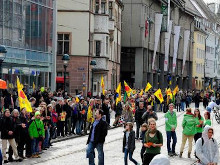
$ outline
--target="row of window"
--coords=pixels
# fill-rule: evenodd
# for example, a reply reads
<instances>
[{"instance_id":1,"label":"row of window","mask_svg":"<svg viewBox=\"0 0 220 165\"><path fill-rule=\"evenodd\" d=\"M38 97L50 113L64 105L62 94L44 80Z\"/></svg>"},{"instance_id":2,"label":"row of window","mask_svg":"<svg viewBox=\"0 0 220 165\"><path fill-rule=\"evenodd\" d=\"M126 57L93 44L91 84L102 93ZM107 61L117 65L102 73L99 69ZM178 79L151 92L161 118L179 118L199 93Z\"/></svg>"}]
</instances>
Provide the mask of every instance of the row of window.
<instances>
[{"instance_id":1,"label":"row of window","mask_svg":"<svg viewBox=\"0 0 220 165\"><path fill-rule=\"evenodd\" d=\"M202 35L198 33L197 36L197 41L201 44L205 44L205 36Z\"/></svg>"},{"instance_id":2,"label":"row of window","mask_svg":"<svg viewBox=\"0 0 220 165\"><path fill-rule=\"evenodd\" d=\"M209 54L214 54L214 48L212 47L206 46L206 52L211 53Z\"/></svg>"},{"instance_id":3,"label":"row of window","mask_svg":"<svg viewBox=\"0 0 220 165\"><path fill-rule=\"evenodd\" d=\"M205 59L205 50L200 50L202 49L197 48L197 58L204 59Z\"/></svg>"},{"instance_id":4,"label":"row of window","mask_svg":"<svg viewBox=\"0 0 220 165\"><path fill-rule=\"evenodd\" d=\"M203 74L204 72L204 65L202 64L198 64L197 62L196 67L196 73Z\"/></svg>"}]
</instances>

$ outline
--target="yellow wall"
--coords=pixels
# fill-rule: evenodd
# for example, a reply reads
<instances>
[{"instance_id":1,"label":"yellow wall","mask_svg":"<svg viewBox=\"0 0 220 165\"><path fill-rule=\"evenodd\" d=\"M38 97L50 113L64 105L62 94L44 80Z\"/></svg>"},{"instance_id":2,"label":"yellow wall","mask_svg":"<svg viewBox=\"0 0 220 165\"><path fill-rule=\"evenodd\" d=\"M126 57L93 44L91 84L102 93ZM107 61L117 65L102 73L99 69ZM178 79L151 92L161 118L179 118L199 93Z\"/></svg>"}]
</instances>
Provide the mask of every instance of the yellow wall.
<instances>
[{"instance_id":1,"label":"yellow wall","mask_svg":"<svg viewBox=\"0 0 220 165\"><path fill-rule=\"evenodd\" d=\"M199 31L194 31L194 41L193 58L193 72L192 74L194 78L197 77L199 78L197 79L196 80L196 89L202 89L203 87L203 79L202 79L204 76L204 68L205 50L205 34ZM201 66L197 68L198 65L200 65Z\"/></svg>"}]
</instances>

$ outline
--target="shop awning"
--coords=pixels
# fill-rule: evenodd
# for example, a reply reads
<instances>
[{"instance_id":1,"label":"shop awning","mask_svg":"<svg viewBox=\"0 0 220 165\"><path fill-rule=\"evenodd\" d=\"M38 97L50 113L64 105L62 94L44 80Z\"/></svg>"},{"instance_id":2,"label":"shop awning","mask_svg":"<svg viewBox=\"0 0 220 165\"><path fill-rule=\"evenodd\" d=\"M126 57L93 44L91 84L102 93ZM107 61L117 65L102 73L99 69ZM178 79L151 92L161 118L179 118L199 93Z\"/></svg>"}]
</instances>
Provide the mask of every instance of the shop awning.
<instances>
[{"instance_id":1,"label":"shop awning","mask_svg":"<svg viewBox=\"0 0 220 165\"><path fill-rule=\"evenodd\" d=\"M64 77L56 77L56 83L64 83ZM66 77L66 79L69 79L69 77Z\"/></svg>"}]
</instances>

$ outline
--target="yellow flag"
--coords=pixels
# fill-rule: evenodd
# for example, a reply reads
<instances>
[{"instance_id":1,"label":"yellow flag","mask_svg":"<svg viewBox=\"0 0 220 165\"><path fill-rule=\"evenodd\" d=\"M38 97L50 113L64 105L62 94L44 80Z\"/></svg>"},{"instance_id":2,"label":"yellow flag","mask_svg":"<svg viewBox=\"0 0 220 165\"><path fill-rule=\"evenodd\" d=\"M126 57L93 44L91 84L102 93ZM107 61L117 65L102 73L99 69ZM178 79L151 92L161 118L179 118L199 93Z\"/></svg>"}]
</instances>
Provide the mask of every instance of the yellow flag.
<instances>
[{"instance_id":1,"label":"yellow flag","mask_svg":"<svg viewBox=\"0 0 220 165\"><path fill-rule=\"evenodd\" d=\"M78 104L79 102L79 98L77 96L76 99L75 99Z\"/></svg>"},{"instance_id":2,"label":"yellow flag","mask_svg":"<svg viewBox=\"0 0 220 165\"><path fill-rule=\"evenodd\" d=\"M104 79L102 75L101 78L101 86L103 95L105 95L105 88Z\"/></svg>"},{"instance_id":3,"label":"yellow flag","mask_svg":"<svg viewBox=\"0 0 220 165\"><path fill-rule=\"evenodd\" d=\"M152 87L152 85L148 82L145 89L145 92L149 91Z\"/></svg>"},{"instance_id":4,"label":"yellow flag","mask_svg":"<svg viewBox=\"0 0 220 165\"><path fill-rule=\"evenodd\" d=\"M173 91L173 92L174 97L179 90L178 85L177 85Z\"/></svg>"},{"instance_id":5,"label":"yellow flag","mask_svg":"<svg viewBox=\"0 0 220 165\"><path fill-rule=\"evenodd\" d=\"M171 100L172 98L172 92L170 88L168 88L166 92L167 95L170 96Z\"/></svg>"},{"instance_id":6,"label":"yellow flag","mask_svg":"<svg viewBox=\"0 0 220 165\"><path fill-rule=\"evenodd\" d=\"M93 114L92 113L91 106L88 107L87 118L87 122L93 123L94 121Z\"/></svg>"},{"instance_id":7,"label":"yellow flag","mask_svg":"<svg viewBox=\"0 0 220 165\"><path fill-rule=\"evenodd\" d=\"M143 94L143 89L141 89L140 96L144 95Z\"/></svg>"},{"instance_id":8,"label":"yellow flag","mask_svg":"<svg viewBox=\"0 0 220 165\"><path fill-rule=\"evenodd\" d=\"M134 95L138 92L136 90L132 90L132 94Z\"/></svg>"},{"instance_id":9,"label":"yellow flag","mask_svg":"<svg viewBox=\"0 0 220 165\"><path fill-rule=\"evenodd\" d=\"M19 101L20 109L25 108L26 108L27 113L28 112L32 112L32 108L30 103L22 89L23 89L23 86L20 82L18 76L17 78L17 82L18 96Z\"/></svg>"},{"instance_id":10,"label":"yellow flag","mask_svg":"<svg viewBox=\"0 0 220 165\"><path fill-rule=\"evenodd\" d=\"M118 86L116 90L117 95L116 98L116 107L117 105L121 100L121 81L118 85Z\"/></svg>"},{"instance_id":11,"label":"yellow flag","mask_svg":"<svg viewBox=\"0 0 220 165\"><path fill-rule=\"evenodd\" d=\"M132 91L133 93L133 91L125 81L124 82L125 90L127 94L127 95L129 98Z\"/></svg>"},{"instance_id":12,"label":"yellow flag","mask_svg":"<svg viewBox=\"0 0 220 165\"><path fill-rule=\"evenodd\" d=\"M161 104L164 100L163 97L161 90L162 89L158 89L154 94L159 100Z\"/></svg>"},{"instance_id":13,"label":"yellow flag","mask_svg":"<svg viewBox=\"0 0 220 165\"><path fill-rule=\"evenodd\" d=\"M36 87L34 81L33 84L33 89L34 91Z\"/></svg>"}]
</instances>

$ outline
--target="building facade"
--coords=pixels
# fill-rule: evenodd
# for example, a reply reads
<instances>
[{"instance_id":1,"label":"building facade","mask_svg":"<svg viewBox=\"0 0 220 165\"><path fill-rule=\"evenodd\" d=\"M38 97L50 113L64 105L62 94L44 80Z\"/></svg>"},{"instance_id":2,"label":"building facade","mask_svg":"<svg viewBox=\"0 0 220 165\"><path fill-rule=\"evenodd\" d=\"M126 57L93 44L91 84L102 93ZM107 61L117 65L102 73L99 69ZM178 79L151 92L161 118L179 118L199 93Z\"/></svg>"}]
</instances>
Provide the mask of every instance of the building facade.
<instances>
[{"instance_id":1,"label":"building facade","mask_svg":"<svg viewBox=\"0 0 220 165\"><path fill-rule=\"evenodd\" d=\"M123 0L124 7L122 20L123 24L122 33L122 47L121 76L121 80L126 80L132 86L136 88L141 88L145 87L146 83L149 82L156 88L164 88L168 86L168 83L171 79L171 86L173 89L177 84L181 88L185 89L188 88L192 88L192 67L193 45L194 21L194 17L197 13L190 0L182 1L171 0L170 2L165 0L159 1L151 0L135 1ZM171 31L169 35L170 39L168 47L168 59L165 61L165 33L168 33L168 21L172 21ZM163 13L161 29L155 36L155 30L158 25L155 18L158 13ZM157 46L155 60L153 56L156 44L155 39L159 34L159 41ZM175 31L175 29L180 28L179 34L176 33L179 37L175 37ZM164 6L168 5L170 6L169 10L164 12ZM180 43L175 46L174 38ZM168 65L168 70L164 69L164 65ZM154 68L151 66L154 61ZM184 36L186 42L184 43ZM167 26L164 30L164 26ZM184 35L188 33L190 35ZM173 50L177 48L177 50Z\"/></svg>"},{"instance_id":2,"label":"building facade","mask_svg":"<svg viewBox=\"0 0 220 165\"><path fill-rule=\"evenodd\" d=\"M104 76L105 85L105 89L115 89L119 81L120 72L121 32L121 20L122 2L119 0L108 0L104 1L98 0L83 0L79 2L74 2L70 0L64 1L58 0L58 25L57 29L58 33L57 48L57 87L62 89L64 84L62 80L64 71L62 61L62 54L69 54L70 56L69 66L67 68L67 90L72 94L76 94L83 90L84 96L87 92L92 90L93 95L99 95L101 92L101 76ZM92 60L96 62L95 66L90 65Z\"/></svg>"},{"instance_id":3,"label":"building facade","mask_svg":"<svg viewBox=\"0 0 220 165\"><path fill-rule=\"evenodd\" d=\"M6 46L7 52L6 57L3 64L3 78L14 86L16 83L16 77L19 76L21 81L25 86L26 84L29 90L33 83L34 82L38 88L38 86L51 87L51 82L50 80L53 73L53 60L53 47L54 49L53 40L54 33L53 24L54 2L55 1L51 0L44 1L40 0L0 0L0 45Z\"/></svg>"}]
</instances>

